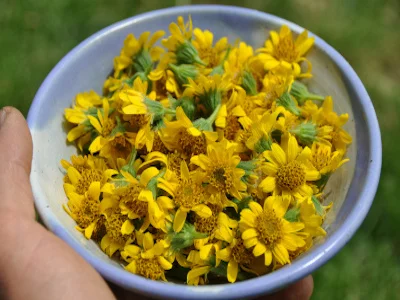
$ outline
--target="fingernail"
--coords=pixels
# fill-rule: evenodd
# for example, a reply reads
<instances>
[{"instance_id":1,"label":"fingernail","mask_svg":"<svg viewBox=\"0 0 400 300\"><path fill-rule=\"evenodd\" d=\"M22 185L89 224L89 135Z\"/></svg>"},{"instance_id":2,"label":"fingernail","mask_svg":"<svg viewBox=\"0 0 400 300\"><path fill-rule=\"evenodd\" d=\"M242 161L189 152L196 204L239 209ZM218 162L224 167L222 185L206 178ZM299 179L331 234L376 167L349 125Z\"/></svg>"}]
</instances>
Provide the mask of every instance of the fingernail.
<instances>
[{"instance_id":1,"label":"fingernail","mask_svg":"<svg viewBox=\"0 0 400 300\"><path fill-rule=\"evenodd\" d=\"M0 112L0 129L1 127L4 123L6 119L7 113L5 109L1 109Z\"/></svg>"}]
</instances>

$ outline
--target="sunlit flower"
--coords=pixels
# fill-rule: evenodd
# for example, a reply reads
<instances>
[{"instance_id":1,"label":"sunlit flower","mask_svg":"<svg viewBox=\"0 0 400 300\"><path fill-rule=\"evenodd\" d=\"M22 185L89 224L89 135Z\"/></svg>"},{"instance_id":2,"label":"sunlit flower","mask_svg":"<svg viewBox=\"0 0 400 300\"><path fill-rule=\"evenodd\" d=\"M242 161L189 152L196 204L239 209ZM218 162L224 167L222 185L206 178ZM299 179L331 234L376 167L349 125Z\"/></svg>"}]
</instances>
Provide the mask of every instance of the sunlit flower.
<instances>
[{"instance_id":1,"label":"sunlit flower","mask_svg":"<svg viewBox=\"0 0 400 300\"><path fill-rule=\"evenodd\" d=\"M265 42L265 47L257 51L261 52L260 57L264 62L264 67L269 70L272 70L280 66L292 71L295 77L311 77L311 64L304 56L312 46L314 42L314 38L309 38L307 30L302 32L295 41L293 40L292 33L288 26L283 25L280 30L279 34L275 31L270 31L270 39ZM307 70L303 73L299 64L303 61L307 63Z\"/></svg>"},{"instance_id":2,"label":"sunlit flower","mask_svg":"<svg viewBox=\"0 0 400 300\"><path fill-rule=\"evenodd\" d=\"M253 254L256 257L264 255L264 262L267 267L274 261L283 264L290 263L288 250L293 251L305 245L304 237L297 233L304 228L304 224L300 222L294 222L290 223L283 218L288 208L291 199L287 197L281 197L269 196L264 203L264 208L259 204L255 202L250 202L249 207L251 208L242 210L239 223L239 227L242 233L242 238L246 248L252 248Z\"/></svg>"},{"instance_id":3,"label":"sunlit flower","mask_svg":"<svg viewBox=\"0 0 400 300\"><path fill-rule=\"evenodd\" d=\"M301 149L298 144L296 138L290 135L288 139L287 147L284 151L281 146L276 143L273 143L270 150L263 152L263 155L267 161L263 164L262 168L263 172L266 176L264 180L259 184L259 188L268 193L272 192L276 195L291 196L302 199L304 197L312 194L312 189L306 182L315 181L320 178L320 174L312 165L309 161L311 154L311 150L307 147Z\"/></svg>"}]
</instances>

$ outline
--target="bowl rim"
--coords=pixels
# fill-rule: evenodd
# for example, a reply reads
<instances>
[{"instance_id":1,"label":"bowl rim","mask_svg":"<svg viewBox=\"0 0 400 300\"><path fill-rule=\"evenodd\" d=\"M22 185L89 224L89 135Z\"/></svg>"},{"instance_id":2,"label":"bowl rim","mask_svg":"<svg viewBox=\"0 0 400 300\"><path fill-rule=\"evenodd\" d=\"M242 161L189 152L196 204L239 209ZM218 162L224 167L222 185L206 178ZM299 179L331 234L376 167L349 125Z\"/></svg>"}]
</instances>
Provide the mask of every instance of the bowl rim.
<instances>
[{"instance_id":1,"label":"bowl rim","mask_svg":"<svg viewBox=\"0 0 400 300\"><path fill-rule=\"evenodd\" d=\"M370 163L365 171L365 184L358 197L363 204L353 209L338 229L324 241L323 246L314 250L310 256L306 255L284 268L263 276L232 284L211 285L194 287L185 285L153 281L125 271L121 268L104 262L86 249L68 233L50 210L46 209L46 197L40 187L38 179L40 175L31 174L31 181L36 207L45 225L68 244L100 273L106 279L129 290L152 296L179 299L203 299L208 298L219 299L252 297L276 291L308 275L324 264L330 259L350 240L365 218L371 206L378 186L381 168L382 152L381 138L378 121L370 98L360 79L347 61L332 47L316 35L309 31L309 35L315 38L315 46L322 50L335 64L344 77L357 93L360 100L360 108L365 118L369 137ZM222 5L191 5L167 8L144 13L122 20L107 27L90 36L74 48L60 60L48 75L37 92L30 108L27 119L30 130L34 133L35 123L40 117L40 107L45 95L48 90L55 75L81 50L102 37L139 21L156 17L172 15L186 15L196 11L207 12L214 12L219 10L235 14L246 15L253 18L262 19L279 25L286 24L293 32L302 32L304 28L282 18L263 12L247 8Z\"/></svg>"}]
</instances>

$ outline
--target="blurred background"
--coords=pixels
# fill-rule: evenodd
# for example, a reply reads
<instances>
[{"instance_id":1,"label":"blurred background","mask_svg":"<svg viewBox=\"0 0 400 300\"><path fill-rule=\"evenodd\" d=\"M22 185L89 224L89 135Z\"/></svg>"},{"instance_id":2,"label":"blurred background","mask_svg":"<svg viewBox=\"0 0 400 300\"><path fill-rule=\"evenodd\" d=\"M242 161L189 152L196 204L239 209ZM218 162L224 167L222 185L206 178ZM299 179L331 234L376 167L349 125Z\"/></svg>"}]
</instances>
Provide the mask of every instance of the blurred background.
<instances>
[{"instance_id":1,"label":"blurred background","mask_svg":"<svg viewBox=\"0 0 400 300\"><path fill-rule=\"evenodd\" d=\"M396 159L400 146L396 142L400 129L400 32L400 0L317 0L255 0L249 1L231 0L212 3L243 6L274 14L296 23L318 35L334 47L349 61L366 86L377 112L381 128L384 149L382 173L379 189L371 210L365 222L350 243L333 259L314 274L315 286L313 299L400 299L400 183L400 160ZM95 32L117 21L146 11L178 5L211 3L206 1L176 0L150 0L144 1L118 0L114 1L104 0L0 0L0 107L7 105L15 106L26 115L36 91L48 73L68 51Z\"/></svg>"}]
</instances>

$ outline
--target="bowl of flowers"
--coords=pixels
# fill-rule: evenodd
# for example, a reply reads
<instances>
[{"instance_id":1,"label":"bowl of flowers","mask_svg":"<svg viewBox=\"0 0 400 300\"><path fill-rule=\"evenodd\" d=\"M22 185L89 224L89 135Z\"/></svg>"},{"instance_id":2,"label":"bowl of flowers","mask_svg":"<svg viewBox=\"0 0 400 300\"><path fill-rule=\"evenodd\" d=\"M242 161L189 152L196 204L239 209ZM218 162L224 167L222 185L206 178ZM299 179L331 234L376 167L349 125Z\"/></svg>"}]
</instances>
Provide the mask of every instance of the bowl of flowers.
<instances>
[{"instance_id":1,"label":"bowl of flowers","mask_svg":"<svg viewBox=\"0 0 400 300\"><path fill-rule=\"evenodd\" d=\"M176 299L233 298L251 297L275 291L309 274L326 262L345 245L363 221L372 203L379 179L381 160L380 131L371 101L357 74L340 54L322 40L298 26L274 16L248 9L224 6L187 6L151 12L122 21L103 30L84 41L64 57L50 73L38 91L29 113L28 120L34 143L34 154L31 179L37 208L46 226L75 249L107 279L127 289L151 296Z\"/></svg>"}]
</instances>

